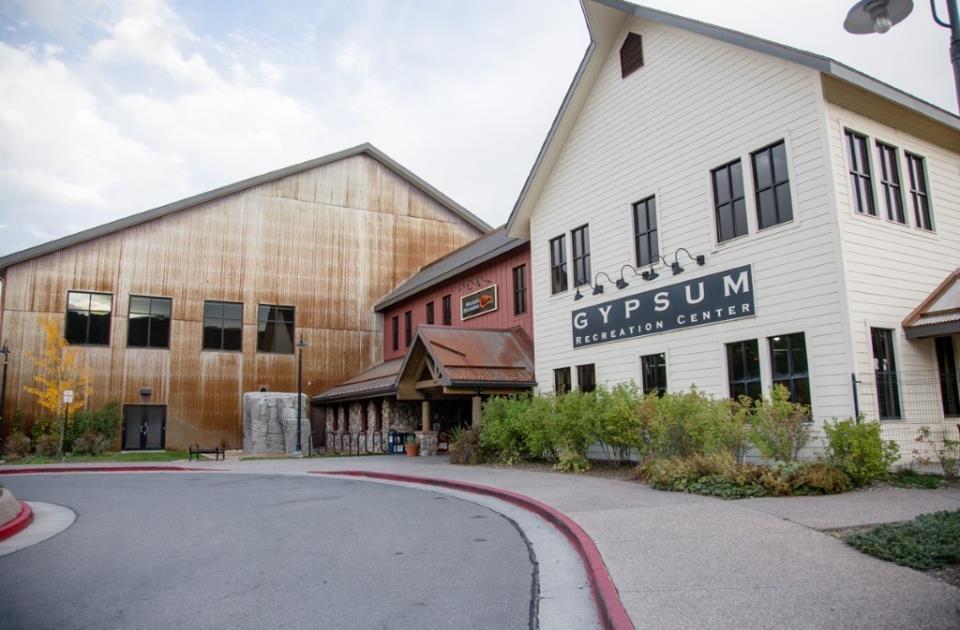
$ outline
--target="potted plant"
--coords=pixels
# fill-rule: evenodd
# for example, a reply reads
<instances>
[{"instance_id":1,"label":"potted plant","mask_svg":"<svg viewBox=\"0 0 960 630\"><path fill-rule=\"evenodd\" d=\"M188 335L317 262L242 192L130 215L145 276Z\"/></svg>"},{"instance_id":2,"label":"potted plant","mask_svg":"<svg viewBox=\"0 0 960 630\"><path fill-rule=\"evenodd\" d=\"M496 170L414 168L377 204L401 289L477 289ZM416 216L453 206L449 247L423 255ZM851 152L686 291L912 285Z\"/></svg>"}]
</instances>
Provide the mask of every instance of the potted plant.
<instances>
[{"instance_id":1,"label":"potted plant","mask_svg":"<svg viewBox=\"0 0 960 630\"><path fill-rule=\"evenodd\" d=\"M418 456L419 452L420 445L416 438L415 434L411 433L406 436L405 441L405 454L408 456Z\"/></svg>"}]
</instances>

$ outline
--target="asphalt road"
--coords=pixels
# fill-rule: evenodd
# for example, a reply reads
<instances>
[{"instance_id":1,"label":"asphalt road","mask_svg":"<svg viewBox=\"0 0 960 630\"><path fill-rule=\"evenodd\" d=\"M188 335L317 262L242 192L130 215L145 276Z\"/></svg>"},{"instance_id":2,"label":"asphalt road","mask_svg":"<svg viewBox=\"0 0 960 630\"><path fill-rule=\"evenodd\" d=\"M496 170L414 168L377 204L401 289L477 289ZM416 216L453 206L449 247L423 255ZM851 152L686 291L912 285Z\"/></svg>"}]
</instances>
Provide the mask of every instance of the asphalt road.
<instances>
[{"instance_id":1,"label":"asphalt road","mask_svg":"<svg viewBox=\"0 0 960 630\"><path fill-rule=\"evenodd\" d=\"M503 516L473 503L427 491L348 480L294 476L195 474L113 474L6 477L3 481L19 498L67 505L78 513L76 523L52 539L0 558L0 629L219 628L318 628L341 629L410 628L504 629L529 627L535 570L527 545L515 526Z\"/></svg>"}]
</instances>

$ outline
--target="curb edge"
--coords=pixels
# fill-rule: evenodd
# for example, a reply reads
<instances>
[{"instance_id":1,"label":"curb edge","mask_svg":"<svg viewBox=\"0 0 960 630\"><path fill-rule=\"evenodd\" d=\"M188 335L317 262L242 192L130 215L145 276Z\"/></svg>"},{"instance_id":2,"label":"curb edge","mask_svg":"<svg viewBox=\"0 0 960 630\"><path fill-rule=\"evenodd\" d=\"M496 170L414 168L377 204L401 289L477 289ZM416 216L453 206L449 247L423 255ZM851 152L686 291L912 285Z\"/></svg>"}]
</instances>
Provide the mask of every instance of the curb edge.
<instances>
[{"instance_id":1,"label":"curb edge","mask_svg":"<svg viewBox=\"0 0 960 630\"><path fill-rule=\"evenodd\" d=\"M218 469L195 468L189 467L164 465L156 466L90 466L86 467L80 466L38 466L18 468L0 469L0 475L37 474L76 473L92 472L96 473L113 472L222 472Z\"/></svg>"},{"instance_id":2,"label":"curb edge","mask_svg":"<svg viewBox=\"0 0 960 630\"><path fill-rule=\"evenodd\" d=\"M6 523L0 525L0 541L4 541L25 529L33 521L33 512L31 507L26 501L18 501L20 506L20 510L16 516Z\"/></svg>"}]
</instances>

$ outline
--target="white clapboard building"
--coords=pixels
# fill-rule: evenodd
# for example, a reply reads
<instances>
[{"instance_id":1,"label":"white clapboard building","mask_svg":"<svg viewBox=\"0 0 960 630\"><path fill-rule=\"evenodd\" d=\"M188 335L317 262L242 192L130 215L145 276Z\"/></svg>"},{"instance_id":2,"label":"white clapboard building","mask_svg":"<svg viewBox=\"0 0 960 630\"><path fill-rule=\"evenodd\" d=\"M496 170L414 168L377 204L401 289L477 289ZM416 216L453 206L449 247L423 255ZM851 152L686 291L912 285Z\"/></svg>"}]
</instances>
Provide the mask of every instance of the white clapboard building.
<instances>
[{"instance_id":1,"label":"white clapboard building","mask_svg":"<svg viewBox=\"0 0 960 630\"><path fill-rule=\"evenodd\" d=\"M591 43L511 216L509 233L531 239L536 372L541 391L634 381L645 390L684 390L693 386L712 395L760 394L779 382L811 407L815 421L861 414L884 421L885 432L909 457L917 427L924 425L957 437L960 313L960 118L833 60L726 29L615 0L583 0Z\"/></svg>"}]
</instances>

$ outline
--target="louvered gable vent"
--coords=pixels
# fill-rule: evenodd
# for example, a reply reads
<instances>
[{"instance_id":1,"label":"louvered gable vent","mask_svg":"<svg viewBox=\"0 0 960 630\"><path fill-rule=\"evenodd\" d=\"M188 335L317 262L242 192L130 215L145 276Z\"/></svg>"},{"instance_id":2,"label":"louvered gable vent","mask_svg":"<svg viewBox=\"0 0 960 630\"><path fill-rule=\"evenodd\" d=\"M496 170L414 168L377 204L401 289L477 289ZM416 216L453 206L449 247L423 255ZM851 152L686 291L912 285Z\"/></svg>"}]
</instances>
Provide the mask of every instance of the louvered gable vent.
<instances>
[{"instance_id":1,"label":"louvered gable vent","mask_svg":"<svg viewBox=\"0 0 960 630\"><path fill-rule=\"evenodd\" d=\"M626 37L620 51L620 58L622 74L623 79L644 65L643 56L642 39L640 35L631 32Z\"/></svg>"}]
</instances>

